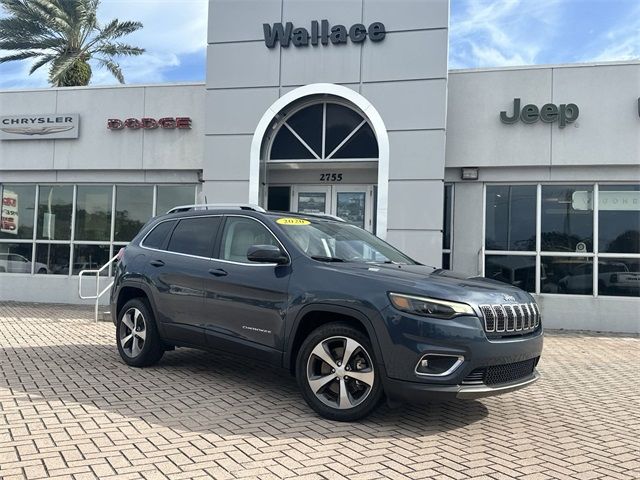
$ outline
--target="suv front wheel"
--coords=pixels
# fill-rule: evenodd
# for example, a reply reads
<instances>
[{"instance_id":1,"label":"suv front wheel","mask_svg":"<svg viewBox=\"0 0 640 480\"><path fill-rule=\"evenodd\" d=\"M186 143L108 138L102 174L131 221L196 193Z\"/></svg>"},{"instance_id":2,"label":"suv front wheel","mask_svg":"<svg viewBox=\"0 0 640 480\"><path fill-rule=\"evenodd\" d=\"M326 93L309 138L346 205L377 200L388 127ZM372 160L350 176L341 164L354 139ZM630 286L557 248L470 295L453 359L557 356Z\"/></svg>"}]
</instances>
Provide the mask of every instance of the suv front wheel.
<instances>
[{"instance_id":1,"label":"suv front wheel","mask_svg":"<svg viewBox=\"0 0 640 480\"><path fill-rule=\"evenodd\" d=\"M296 364L296 377L305 400L317 413L326 418L339 421L354 421L369 415L378 405L383 394L380 377L371 344L367 336L347 324L339 323L332 323L317 328L304 341L300 349Z\"/></svg>"}]
</instances>

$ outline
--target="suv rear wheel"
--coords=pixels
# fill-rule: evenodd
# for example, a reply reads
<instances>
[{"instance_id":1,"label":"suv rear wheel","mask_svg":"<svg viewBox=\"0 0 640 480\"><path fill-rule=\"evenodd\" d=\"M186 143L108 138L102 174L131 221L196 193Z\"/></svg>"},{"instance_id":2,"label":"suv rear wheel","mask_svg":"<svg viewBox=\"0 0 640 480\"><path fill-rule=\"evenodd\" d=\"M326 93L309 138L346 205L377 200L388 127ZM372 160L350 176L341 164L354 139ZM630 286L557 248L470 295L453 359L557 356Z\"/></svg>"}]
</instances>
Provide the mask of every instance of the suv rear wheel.
<instances>
[{"instance_id":1,"label":"suv rear wheel","mask_svg":"<svg viewBox=\"0 0 640 480\"><path fill-rule=\"evenodd\" d=\"M131 366L138 367L150 366L158 362L164 353L163 345L158 333L153 314L146 301L141 298L135 298L127 302L119 312L116 328L116 341L120 355L124 362Z\"/></svg>"},{"instance_id":2,"label":"suv rear wheel","mask_svg":"<svg viewBox=\"0 0 640 480\"><path fill-rule=\"evenodd\" d=\"M342 421L354 421L369 415L378 405L383 393L379 374L370 341L362 332L344 323L331 323L314 330L305 340L300 349L296 364L296 377L305 400L317 413L328 419Z\"/></svg>"}]
</instances>

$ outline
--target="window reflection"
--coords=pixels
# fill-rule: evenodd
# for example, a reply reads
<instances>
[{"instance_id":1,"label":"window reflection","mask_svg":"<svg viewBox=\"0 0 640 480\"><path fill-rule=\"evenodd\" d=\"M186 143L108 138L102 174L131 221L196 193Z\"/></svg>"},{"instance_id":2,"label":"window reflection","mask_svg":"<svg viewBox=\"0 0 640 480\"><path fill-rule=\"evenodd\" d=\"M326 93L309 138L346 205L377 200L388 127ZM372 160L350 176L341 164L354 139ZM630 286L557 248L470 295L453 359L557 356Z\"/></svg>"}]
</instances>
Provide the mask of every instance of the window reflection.
<instances>
[{"instance_id":1,"label":"window reflection","mask_svg":"<svg viewBox=\"0 0 640 480\"><path fill-rule=\"evenodd\" d=\"M36 244L36 263L34 273L41 274L69 275L69 264L70 246L67 244Z\"/></svg>"},{"instance_id":2,"label":"window reflection","mask_svg":"<svg viewBox=\"0 0 640 480\"><path fill-rule=\"evenodd\" d=\"M69 240L71 235L71 226L73 195L73 186L69 185L54 186L48 185L39 187L38 218L37 238L49 240Z\"/></svg>"},{"instance_id":3,"label":"window reflection","mask_svg":"<svg viewBox=\"0 0 640 480\"><path fill-rule=\"evenodd\" d=\"M543 272L541 279L541 293L555 293L578 294L593 295L593 259L589 257L567 257L541 256L541 268Z\"/></svg>"},{"instance_id":4,"label":"window reflection","mask_svg":"<svg viewBox=\"0 0 640 480\"><path fill-rule=\"evenodd\" d=\"M31 259L32 257L32 243L0 243L0 273L31 273L32 265Z\"/></svg>"},{"instance_id":5,"label":"window reflection","mask_svg":"<svg viewBox=\"0 0 640 480\"><path fill-rule=\"evenodd\" d=\"M74 260L72 272L73 275L77 275L80 271L88 269L99 269L110 260L110 249L109 245L74 245ZM106 268L100 275L106 276L108 272Z\"/></svg>"},{"instance_id":6,"label":"window reflection","mask_svg":"<svg viewBox=\"0 0 640 480\"><path fill-rule=\"evenodd\" d=\"M195 190L193 185L162 185L157 187L157 200L156 215L164 214L172 208L182 205L191 205L195 203Z\"/></svg>"},{"instance_id":7,"label":"window reflection","mask_svg":"<svg viewBox=\"0 0 640 480\"><path fill-rule=\"evenodd\" d=\"M32 239L33 235L35 200L35 185L27 185L5 184L0 187L2 202L0 220L0 238L9 239Z\"/></svg>"},{"instance_id":8,"label":"window reflection","mask_svg":"<svg viewBox=\"0 0 640 480\"><path fill-rule=\"evenodd\" d=\"M487 186L486 213L486 249L491 250L534 251L536 239L536 202L537 188L533 185L526 186Z\"/></svg>"},{"instance_id":9,"label":"window reflection","mask_svg":"<svg viewBox=\"0 0 640 480\"><path fill-rule=\"evenodd\" d=\"M600 258L598 268L598 289L599 295L609 296L613 295L618 296L625 296L640 297L640 258L628 259L630 258Z\"/></svg>"},{"instance_id":10,"label":"window reflection","mask_svg":"<svg viewBox=\"0 0 640 480\"><path fill-rule=\"evenodd\" d=\"M146 222L152 216L153 200L153 186L116 186L116 211L114 241L131 241Z\"/></svg>"},{"instance_id":11,"label":"window reflection","mask_svg":"<svg viewBox=\"0 0 640 480\"><path fill-rule=\"evenodd\" d=\"M76 221L75 240L103 241L109 241L111 228L112 186L78 186L77 191Z\"/></svg>"},{"instance_id":12,"label":"window reflection","mask_svg":"<svg viewBox=\"0 0 640 480\"><path fill-rule=\"evenodd\" d=\"M640 253L640 185L635 185L600 186L599 191L599 251L614 253Z\"/></svg>"},{"instance_id":13,"label":"window reflection","mask_svg":"<svg viewBox=\"0 0 640 480\"><path fill-rule=\"evenodd\" d=\"M542 189L542 204L541 245L543 251L572 252L593 252L593 190L590 185L576 186L566 186L544 185Z\"/></svg>"},{"instance_id":14,"label":"window reflection","mask_svg":"<svg viewBox=\"0 0 640 480\"><path fill-rule=\"evenodd\" d=\"M513 285L529 292L535 292L536 256L495 255L487 255L485 258L485 277L488 278Z\"/></svg>"}]
</instances>

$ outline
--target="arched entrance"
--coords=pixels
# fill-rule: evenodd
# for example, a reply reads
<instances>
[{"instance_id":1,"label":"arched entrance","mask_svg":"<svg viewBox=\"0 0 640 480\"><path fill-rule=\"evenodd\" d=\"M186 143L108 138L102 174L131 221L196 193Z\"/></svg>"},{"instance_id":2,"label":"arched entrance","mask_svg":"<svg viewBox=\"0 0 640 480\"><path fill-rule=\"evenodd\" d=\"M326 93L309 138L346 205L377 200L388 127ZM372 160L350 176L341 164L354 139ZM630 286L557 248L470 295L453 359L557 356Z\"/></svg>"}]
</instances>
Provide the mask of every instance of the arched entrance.
<instances>
[{"instance_id":1,"label":"arched entrance","mask_svg":"<svg viewBox=\"0 0 640 480\"><path fill-rule=\"evenodd\" d=\"M250 174L250 202L262 204L270 209L335 214L384 238L386 233L389 148L386 129L380 115L366 99L351 89L333 84L314 84L298 88L286 94L273 104L262 117L252 140Z\"/></svg>"}]
</instances>

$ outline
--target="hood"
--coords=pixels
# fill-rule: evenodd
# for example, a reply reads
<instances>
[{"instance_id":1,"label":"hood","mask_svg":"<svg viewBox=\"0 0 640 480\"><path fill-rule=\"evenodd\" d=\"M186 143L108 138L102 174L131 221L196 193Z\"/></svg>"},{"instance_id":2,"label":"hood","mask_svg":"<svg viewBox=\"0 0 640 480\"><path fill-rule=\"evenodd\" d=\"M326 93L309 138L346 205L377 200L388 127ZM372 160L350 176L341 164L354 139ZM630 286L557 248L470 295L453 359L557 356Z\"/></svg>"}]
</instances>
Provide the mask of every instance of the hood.
<instances>
[{"instance_id":1,"label":"hood","mask_svg":"<svg viewBox=\"0 0 640 480\"><path fill-rule=\"evenodd\" d=\"M428 296L439 299L464 302L472 305L514 303L530 303L534 301L530 294L514 286L482 277L470 277L456 272L419 265L374 264L354 263L332 264L332 268L356 275L380 280L388 285L387 290L399 293Z\"/></svg>"}]
</instances>

